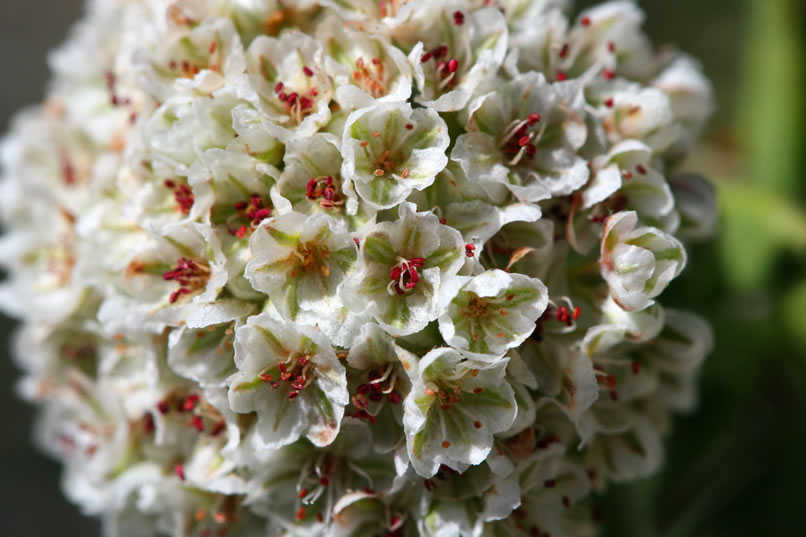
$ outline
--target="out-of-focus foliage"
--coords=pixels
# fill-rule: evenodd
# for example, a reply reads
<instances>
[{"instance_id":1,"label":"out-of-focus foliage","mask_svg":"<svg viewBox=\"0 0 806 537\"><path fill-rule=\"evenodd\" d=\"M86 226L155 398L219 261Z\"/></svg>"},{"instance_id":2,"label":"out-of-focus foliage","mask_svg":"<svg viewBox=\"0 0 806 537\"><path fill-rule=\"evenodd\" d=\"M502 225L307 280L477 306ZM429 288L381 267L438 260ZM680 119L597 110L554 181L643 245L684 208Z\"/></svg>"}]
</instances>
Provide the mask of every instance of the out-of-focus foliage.
<instances>
[{"instance_id":1,"label":"out-of-focus foliage","mask_svg":"<svg viewBox=\"0 0 806 537\"><path fill-rule=\"evenodd\" d=\"M732 537L803 534L800 504L806 475L806 269L806 178L802 157L806 148L806 109L803 92L806 66L806 3L801 0L683 0L671 3L648 0L642 2L651 19L665 21L652 38L676 41L704 60L706 72L715 83L720 108L703 151L683 168L707 169L717 188L721 209L719 240L693 247L688 275L666 292L674 305L692 308L713 321L716 347L705 366L701 386L701 405L696 413L678 423L669 443L665 470L642 484L612 488L603 500L607 537Z\"/></svg>"}]
</instances>

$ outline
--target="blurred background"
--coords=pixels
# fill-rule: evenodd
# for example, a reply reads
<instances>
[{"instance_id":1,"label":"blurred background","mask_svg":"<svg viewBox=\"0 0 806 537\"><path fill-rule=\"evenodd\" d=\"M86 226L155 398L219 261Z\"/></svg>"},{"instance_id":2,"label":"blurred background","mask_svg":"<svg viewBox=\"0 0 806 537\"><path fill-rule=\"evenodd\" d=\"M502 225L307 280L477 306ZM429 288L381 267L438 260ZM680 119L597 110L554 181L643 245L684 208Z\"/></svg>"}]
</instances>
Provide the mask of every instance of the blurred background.
<instances>
[{"instance_id":1,"label":"blurred background","mask_svg":"<svg viewBox=\"0 0 806 537\"><path fill-rule=\"evenodd\" d=\"M648 14L647 32L658 46L673 42L700 59L715 86L718 108L703 144L682 169L703 172L716 184L721 206L720 239L692 246L685 276L675 281L662 297L663 304L695 311L712 320L717 347L706 362L700 384L701 403L697 412L679 419L667 444L667 460L662 472L636 484L612 487L602 499L606 537L751 537L805 534L801 504L806 490L806 174L798 168L806 147L806 0L638 0ZM94 537L100 534L97 523L82 516L60 496L58 465L38 454L30 443L33 410L14 396L14 385L19 373L5 353L13 322L0 317L0 454L0 534L4 537ZM14 110L41 101L48 75L44 54L63 40L70 25L81 14L81 0L1 0L0 5L0 130L6 131Z\"/></svg>"}]
</instances>

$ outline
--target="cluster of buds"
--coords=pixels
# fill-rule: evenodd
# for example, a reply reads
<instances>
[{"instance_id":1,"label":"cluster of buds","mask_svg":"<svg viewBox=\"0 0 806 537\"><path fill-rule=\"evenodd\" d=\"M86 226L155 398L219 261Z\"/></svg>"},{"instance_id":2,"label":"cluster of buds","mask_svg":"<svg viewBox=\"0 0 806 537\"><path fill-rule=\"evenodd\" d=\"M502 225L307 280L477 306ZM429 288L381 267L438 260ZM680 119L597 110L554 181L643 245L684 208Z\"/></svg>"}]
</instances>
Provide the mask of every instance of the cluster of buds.
<instances>
[{"instance_id":1,"label":"cluster of buds","mask_svg":"<svg viewBox=\"0 0 806 537\"><path fill-rule=\"evenodd\" d=\"M696 374L711 345L709 326L695 315L661 306L658 297L687 264L684 242L709 235L714 225L714 195L705 180L675 168L699 136L711 108L711 88L694 60L669 48L656 53L641 30L644 15L632 1L611 1L571 18L569 0L300 0L293 2L234 2L230 0L92 0L81 24L52 59L54 82L44 105L19 115L2 146L0 259L9 275L0 287L0 308L23 321L16 342L24 395L41 406L40 446L64 463L64 492L87 513L103 517L108 535L392 537L579 537L596 535L601 518L597 498L609 483L645 477L660 466L665 431L673 414L694 407Z\"/></svg>"}]
</instances>

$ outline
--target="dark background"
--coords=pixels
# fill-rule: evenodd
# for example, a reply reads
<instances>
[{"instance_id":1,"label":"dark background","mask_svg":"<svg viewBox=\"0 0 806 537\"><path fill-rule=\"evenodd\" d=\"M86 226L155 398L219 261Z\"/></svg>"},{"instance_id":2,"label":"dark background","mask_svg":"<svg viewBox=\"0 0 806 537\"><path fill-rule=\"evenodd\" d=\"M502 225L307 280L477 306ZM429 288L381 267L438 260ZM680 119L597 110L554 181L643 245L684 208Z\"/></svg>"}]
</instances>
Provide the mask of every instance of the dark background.
<instances>
[{"instance_id":1,"label":"dark background","mask_svg":"<svg viewBox=\"0 0 806 537\"><path fill-rule=\"evenodd\" d=\"M672 41L699 58L715 85L719 107L702 146L684 167L705 172L717 185L721 208L721 239L692 247L687 273L664 293L662 303L696 311L712 320L717 343L703 370L700 410L678 421L668 446L665 470L634 485L612 487L602 501L605 518L605 537L745 537L805 535L801 504L806 496L806 248L806 175L799 169L806 146L806 107L803 102L805 56L806 2L800 0L640 0L648 15L647 33L658 46ZM0 316L0 516L0 537L96 537L99 524L82 516L60 496L58 465L40 455L31 445L32 408L16 398L13 387L19 374L5 353L12 322ZM24 105L41 101L48 76L45 53L61 42L81 10L81 0L0 0L0 122L4 132L12 113Z\"/></svg>"}]
</instances>

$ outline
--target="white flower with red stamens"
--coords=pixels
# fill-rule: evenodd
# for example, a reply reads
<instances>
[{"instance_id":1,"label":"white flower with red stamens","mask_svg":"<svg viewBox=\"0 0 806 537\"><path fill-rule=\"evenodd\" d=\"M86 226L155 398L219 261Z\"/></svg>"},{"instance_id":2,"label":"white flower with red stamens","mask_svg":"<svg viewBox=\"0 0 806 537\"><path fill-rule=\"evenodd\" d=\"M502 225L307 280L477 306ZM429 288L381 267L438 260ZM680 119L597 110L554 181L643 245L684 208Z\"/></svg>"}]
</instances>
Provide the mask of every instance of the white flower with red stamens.
<instances>
[{"instance_id":1,"label":"white flower with red stamens","mask_svg":"<svg viewBox=\"0 0 806 537\"><path fill-rule=\"evenodd\" d=\"M542 74L528 73L481 97L473 104L467 126L468 133L460 135L450 157L458 162L471 180L482 182L493 182L505 184L520 201L536 202L553 196L570 194L584 185L590 176L586 161L576 153L584 143L587 134L582 86L576 83L548 84Z\"/></svg>"},{"instance_id":2,"label":"white flower with red stamens","mask_svg":"<svg viewBox=\"0 0 806 537\"><path fill-rule=\"evenodd\" d=\"M142 68L145 90L156 99L166 99L178 91L189 90L201 93L210 93L231 82L246 71L246 62L240 38L231 20L222 18L204 20L197 26L179 28L169 41L158 43L156 48L142 60Z\"/></svg>"},{"instance_id":3,"label":"white flower with red stamens","mask_svg":"<svg viewBox=\"0 0 806 537\"><path fill-rule=\"evenodd\" d=\"M331 17L320 26L316 36L324 43L327 54L326 64L333 77L335 89L334 99L343 107L350 110L371 106L376 102L406 102L411 95L413 80L412 69L405 55L381 36L373 36L355 28L345 27L344 22L336 17Z\"/></svg>"},{"instance_id":4,"label":"white flower with red stamens","mask_svg":"<svg viewBox=\"0 0 806 537\"><path fill-rule=\"evenodd\" d=\"M448 128L443 119L433 110L421 108L413 109L407 104L390 103L373 106L356 111L349 116L345 125L342 143L342 153L344 160L341 173L343 178L352 182L360 197L381 210L399 206L414 190L423 190L432 184L437 174L444 169L448 162L445 152L450 142Z\"/></svg>"},{"instance_id":5,"label":"white flower with red stamens","mask_svg":"<svg viewBox=\"0 0 806 537\"><path fill-rule=\"evenodd\" d=\"M417 332L439 316L438 301L440 289L445 280L455 275L464 264L464 244L457 230L441 224L433 213L417 213L413 204L403 203L399 208L399 220L375 224L361 240L358 268L347 280L342 288L341 297L345 304L354 311L367 311L391 335L405 335Z\"/></svg>"},{"instance_id":6,"label":"white flower with red stamens","mask_svg":"<svg viewBox=\"0 0 806 537\"><path fill-rule=\"evenodd\" d=\"M279 178L272 194L274 202L281 214L292 210L306 215L318 212L323 212L341 221L349 222L349 217L356 217L356 227L368 219L366 206L362 206L362 214L358 216L359 202L352 183L341 177L342 158L338 146L338 140L323 134L317 134L309 138L302 138L291 141L287 146L284 160L285 168Z\"/></svg>"},{"instance_id":7,"label":"white flower with red stamens","mask_svg":"<svg viewBox=\"0 0 806 537\"><path fill-rule=\"evenodd\" d=\"M325 70L322 45L315 39L298 31L284 32L279 38L260 36L251 43L247 53L250 88L239 93L266 114L268 120L267 129L272 135L285 142L297 137L309 136L327 124L330 119L330 103L333 93L332 78Z\"/></svg>"},{"instance_id":8,"label":"white flower with red stamens","mask_svg":"<svg viewBox=\"0 0 806 537\"><path fill-rule=\"evenodd\" d=\"M460 4L423 3L419 9L409 11L405 20L392 31L392 41L408 51L420 95L416 101L439 112L450 112L464 109L478 87L493 76L503 61L507 49L508 33L506 22L500 11L492 7L473 11L458 10L461 16L455 16Z\"/></svg>"},{"instance_id":9,"label":"white flower with red stamens","mask_svg":"<svg viewBox=\"0 0 806 537\"><path fill-rule=\"evenodd\" d=\"M466 465L475 465L485 460L492 446L493 435L509 428L516 416L517 406L512 388L504 379L507 360L501 359L492 364L484 364L467 360L451 348L439 348L431 351L421 359L418 369L412 376L412 390L404 402L404 426L410 461L419 475L429 477L435 475L441 463L456 469Z\"/></svg>"},{"instance_id":10,"label":"white flower with red stamens","mask_svg":"<svg viewBox=\"0 0 806 537\"><path fill-rule=\"evenodd\" d=\"M616 84L609 93L602 111L602 126L609 140L614 145L621 141L632 139L642 141L657 153L663 153L680 137L681 127L676 121L672 111L670 98L663 91L651 87L645 88L637 84Z\"/></svg>"},{"instance_id":11,"label":"white flower with red stamens","mask_svg":"<svg viewBox=\"0 0 806 537\"><path fill-rule=\"evenodd\" d=\"M340 363L327 339L314 328L273 320L267 313L250 318L245 326L238 329L235 336L235 362L238 372L230 381L229 398L231 408L238 413L257 412L256 432L264 447L275 448L292 443L304 435L317 446L325 446L333 442L338 434L348 397L344 365Z\"/></svg>"}]
</instances>

